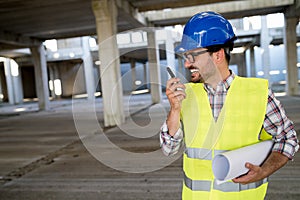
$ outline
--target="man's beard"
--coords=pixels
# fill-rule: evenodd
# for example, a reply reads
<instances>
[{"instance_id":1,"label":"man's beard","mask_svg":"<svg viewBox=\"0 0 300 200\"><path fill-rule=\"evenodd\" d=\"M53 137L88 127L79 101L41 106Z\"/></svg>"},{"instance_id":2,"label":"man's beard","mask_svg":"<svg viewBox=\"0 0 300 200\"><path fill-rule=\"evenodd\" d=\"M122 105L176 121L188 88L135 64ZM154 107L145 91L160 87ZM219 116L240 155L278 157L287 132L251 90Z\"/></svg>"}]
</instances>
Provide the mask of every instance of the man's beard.
<instances>
[{"instance_id":1,"label":"man's beard","mask_svg":"<svg viewBox=\"0 0 300 200\"><path fill-rule=\"evenodd\" d=\"M203 83L204 81L199 71L197 70L199 69L194 68L190 70L186 70L188 71L189 82L196 83Z\"/></svg>"}]
</instances>

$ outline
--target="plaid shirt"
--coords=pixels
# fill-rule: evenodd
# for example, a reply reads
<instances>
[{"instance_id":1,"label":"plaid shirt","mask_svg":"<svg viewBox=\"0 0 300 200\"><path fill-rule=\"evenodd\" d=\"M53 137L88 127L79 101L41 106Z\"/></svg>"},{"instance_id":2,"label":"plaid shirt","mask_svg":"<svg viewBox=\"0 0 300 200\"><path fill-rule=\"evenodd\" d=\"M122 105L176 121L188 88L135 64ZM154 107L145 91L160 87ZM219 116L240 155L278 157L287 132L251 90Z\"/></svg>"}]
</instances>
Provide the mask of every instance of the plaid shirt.
<instances>
[{"instance_id":1,"label":"plaid shirt","mask_svg":"<svg viewBox=\"0 0 300 200\"><path fill-rule=\"evenodd\" d=\"M283 108L280 103L275 97L271 90L269 90L267 107L263 127L270 135L272 135L275 143L273 147L273 151L281 153L288 157L289 159L293 159L294 155L298 150L299 148L297 136L292 122L287 117ZM209 100L214 118L216 121L224 104L227 92L235 76L233 73L226 79L218 84L216 90L207 84L203 84L208 95ZM177 153L179 149L182 144L183 138L183 131L181 127L172 138L168 133L168 128L165 121L161 128L160 139L161 146L163 151L165 155L172 155Z\"/></svg>"}]
</instances>

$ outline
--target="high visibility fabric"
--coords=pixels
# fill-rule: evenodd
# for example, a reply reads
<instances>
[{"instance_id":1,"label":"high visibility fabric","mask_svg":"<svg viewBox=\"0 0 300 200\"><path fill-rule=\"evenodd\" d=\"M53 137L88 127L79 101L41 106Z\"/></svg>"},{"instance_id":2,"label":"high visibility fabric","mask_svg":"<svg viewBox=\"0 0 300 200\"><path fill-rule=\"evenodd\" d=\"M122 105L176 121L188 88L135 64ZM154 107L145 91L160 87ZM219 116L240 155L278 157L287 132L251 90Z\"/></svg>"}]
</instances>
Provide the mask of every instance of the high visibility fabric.
<instances>
[{"instance_id":1,"label":"high visibility fabric","mask_svg":"<svg viewBox=\"0 0 300 200\"><path fill-rule=\"evenodd\" d=\"M181 117L184 127L186 150L183 157L183 167L185 178L183 185L182 199L211 199L215 200L220 199L224 200L228 199L232 200L239 199L254 199L256 200L263 199L266 193L267 185L267 181L249 186L244 186L230 182L224 184L224 189L216 186L211 166L213 157L222 152L239 148L253 144L258 143L263 135L263 139L269 139L272 137L262 130L261 131L266 110L268 90L268 83L266 80L253 78L244 78L236 76L233 81L227 94L224 104L217 121L214 120L206 91L202 83L190 83L186 84L186 98L182 104ZM210 184L209 190L206 189L208 184ZM236 189L225 189L231 187Z\"/></svg>"}]
</instances>

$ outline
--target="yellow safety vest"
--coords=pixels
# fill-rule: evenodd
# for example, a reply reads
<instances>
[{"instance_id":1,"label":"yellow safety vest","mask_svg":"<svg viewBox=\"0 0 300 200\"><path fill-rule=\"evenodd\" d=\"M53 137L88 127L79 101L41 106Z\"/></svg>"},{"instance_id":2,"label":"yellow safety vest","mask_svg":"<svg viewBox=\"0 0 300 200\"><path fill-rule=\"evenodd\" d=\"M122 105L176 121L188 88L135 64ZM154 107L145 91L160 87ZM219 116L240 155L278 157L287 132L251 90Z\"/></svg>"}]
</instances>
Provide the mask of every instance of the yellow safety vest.
<instances>
[{"instance_id":1,"label":"yellow safety vest","mask_svg":"<svg viewBox=\"0 0 300 200\"><path fill-rule=\"evenodd\" d=\"M203 84L197 83L188 83L186 86L186 98L182 103L181 118L184 128L186 148L183 161L184 178L182 195L182 199L189 200L195 199L200 200L238 200L257 200L264 199L268 185L267 179L246 185L237 184L230 181L223 184L217 185L212 170L212 160L214 156L225 151L231 150L257 143L263 138L267 140L271 138L262 128L266 110L268 90L268 84L267 80L252 78L244 78L236 76L233 81L227 94L226 99L217 121L214 120L206 91L205 92Z\"/></svg>"}]
</instances>

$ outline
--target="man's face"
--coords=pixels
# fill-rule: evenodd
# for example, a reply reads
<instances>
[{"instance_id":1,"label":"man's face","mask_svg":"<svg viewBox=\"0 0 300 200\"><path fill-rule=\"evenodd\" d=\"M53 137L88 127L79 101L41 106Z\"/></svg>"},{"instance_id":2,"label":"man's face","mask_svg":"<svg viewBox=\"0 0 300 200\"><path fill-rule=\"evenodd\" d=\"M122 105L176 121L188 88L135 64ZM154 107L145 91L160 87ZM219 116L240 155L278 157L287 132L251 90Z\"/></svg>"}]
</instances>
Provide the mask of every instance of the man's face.
<instances>
[{"instance_id":1,"label":"man's face","mask_svg":"<svg viewBox=\"0 0 300 200\"><path fill-rule=\"evenodd\" d=\"M212 60L210 55L207 51L207 49L201 48L202 49L198 49L186 52L183 56L185 60L184 65L190 72L191 74L191 82L197 83L200 82L204 82L210 77L213 72L215 68Z\"/></svg>"}]
</instances>

